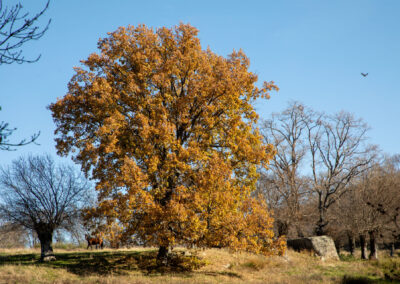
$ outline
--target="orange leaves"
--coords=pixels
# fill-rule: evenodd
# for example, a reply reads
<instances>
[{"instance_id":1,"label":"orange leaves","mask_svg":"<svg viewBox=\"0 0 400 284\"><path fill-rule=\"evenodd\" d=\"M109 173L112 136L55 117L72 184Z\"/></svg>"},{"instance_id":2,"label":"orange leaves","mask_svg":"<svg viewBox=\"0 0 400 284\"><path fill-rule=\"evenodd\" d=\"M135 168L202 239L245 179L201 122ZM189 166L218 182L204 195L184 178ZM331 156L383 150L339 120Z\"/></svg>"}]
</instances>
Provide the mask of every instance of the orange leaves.
<instances>
[{"instance_id":1,"label":"orange leaves","mask_svg":"<svg viewBox=\"0 0 400 284\"><path fill-rule=\"evenodd\" d=\"M87 60L82 61L83 67L74 69L76 73L70 82L68 94L50 106L57 129L57 148L62 155L76 151L75 160L81 163L84 171L96 180L100 196L97 214L109 219L109 223L121 228L121 234L132 235L148 245L172 245L225 246L262 252L260 245L266 242L272 247L271 219L267 211L249 199L258 177L257 167L268 162L274 153L272 146L264 145L256 127L258 116L251 103L259 97L266 97L270 91L277 88L273 83L265 83L261 90L256 87L257 76L249 71L249 60L242 51L232 53L227 59L214 53L209 49L202 51L196 28L182 24L172 29L164 28L153 30L144 26L120 28L98 43L100 54L91 54Z\"/></svg>"}]
</instances>

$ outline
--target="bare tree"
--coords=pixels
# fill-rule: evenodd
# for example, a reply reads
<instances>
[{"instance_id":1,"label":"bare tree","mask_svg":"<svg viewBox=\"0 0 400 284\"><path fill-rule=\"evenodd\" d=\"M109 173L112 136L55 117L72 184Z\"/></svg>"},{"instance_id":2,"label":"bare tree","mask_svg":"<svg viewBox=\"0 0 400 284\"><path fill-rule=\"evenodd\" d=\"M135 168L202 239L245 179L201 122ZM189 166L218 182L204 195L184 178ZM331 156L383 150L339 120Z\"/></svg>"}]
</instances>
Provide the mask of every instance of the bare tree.
<instances>
[{"instance_id":1,"label":"bare tree","mask_svg":"<svg viewBox=\"0 0 400 284\"><path fill-rule=\"evenodd\" d=\"M28 41L40 39L48 29L51 21L50 19L42 29L36 25L39 19L45 12L48 9L50 1L48 1L44 8L38 13L31 18L28 13L22 11L22 4L19 3L11 7L3 6L3 1L0 0L0 64L25 63L30 63L38 61L40 57L40 55L33 59L27 59L23 56L21 47Z\"/></svg>"},{"instance_id":2,"label":"bare tree","mask_svg":"<svg viewBox=\"0 0 400 284\"><path fill-rule=\"evenodd\" d=\"M392 157L386 157L383 163L377 165L369 171L364 180L362 185L363 193L363 199L366 205L374 213L375 217L371 223L369 232L370 236L370 243L371 251L370 258L375 259L377 258L377 250L376 239L379 233L381 235L389 233L389 236L385 239L391 243L391 253L393 256L394 250L394 242L399 239L400 233L400 182L399 157L394 156Z\"/></svg>"},{"instance_id":3,"label":"bare tree","mask_svg":"<svg viewBox=\"0 0 400 284\"><path fill-rule=\"evenodd\" d=\"M359 242L361 251L361 259L367 259L367 241L369 232L379 230L381 226L381 221L377 212L373 210L366 204L365 199L369 198L367 193L365 190L365 182L368 175L368 171L365 171L362 175L356 178L339 200L332 205L330 217L330 226L336 226L343 234L347 235L349 248L351 254L354 255L355 249L356 238L359 238Z\"/></svg>"},{"instance_id":4,"label":"bare tree","mask_svg":"<svg viewBox=\"0 0 400 284\"><path fill-rule=\"evenodd\" d=\"M262 177L259 189L267 199L269 204L274 210L278 226L278 235L288 235L290 227L295 226L298 236L302 236L303 234L299 225L302 217L300 212L302 203L308 192L307 181L299 172L300 166L302 166L307 153L307 128L308 122L314 113L299 102L291 102L287 109L279 113L272 114L271 118L263 122L262 127L262 132L265 142L273 145L276 149L276 154L270 164L268 173L262 173Z\"/></svg>"},{"instance_id":5,"label":"bare tree","mask_svg":"<svg viewBox=\"0 0 400 284\"><path fill-rule=\"evenodd\" d=\"M377 153L376 146L372 146L365 143L367 138L366 134L369 128L361 119L357 119L351 114L343 111L331 116L325 116L320 119L312 121L308 124L308 137L311 156L312 176L313 189L317 196L319 217L317 222L315 231L317 235L321 235L325 234L325 229L329 222L327 215L328 208L338 200L347 190L350 182L364 171L369 168Z\"/></svg>"},{"instance_id":6,"label":"bare tree","mask_svg":"<svg viewBox=\"0 0 400 284\"><path fill-rule=\"evenodd\" d=\"M280 113L271 115L271 119L264 122L262 128L265 141L274 145L277 152L269 167L269 172L263 173L259 185L259 189L264 195L275 212L278 226L278 233L286 233L293 224L299 224L300 219L306 219L302 209L304 203L314 203L318 213L315 231L318 235L326 234L326 227L329 223L328 210L348 189L351 181L369 167L377 152L375 146L366 145L368 126L360 119L355 119L351 113L341 112L334 115L328 115L314 111L298 102L292 102L287 109ZM298 235L302 234L301 229L297 229Z\"/></svg>"},{"instance_id":7,"label":"bare tree","mask_svg":"<svg viewBox=\"0 0 400 284\"><path fill-rule=\"evenodd\" d=\"M51 245L54 231L59 228L63 228L67 229L73 227L80 214L80 209L85 204L88 197L88 183L84 177L76 173L72 166L56 165L53 159L48 156L31 156L13 161L12 166L0 169L0 213L2 218L11 223L18 224L26 228L36 232L41 245L41 259L45 261L54 259L53 249Z\"/></svg>"}]
</instances>

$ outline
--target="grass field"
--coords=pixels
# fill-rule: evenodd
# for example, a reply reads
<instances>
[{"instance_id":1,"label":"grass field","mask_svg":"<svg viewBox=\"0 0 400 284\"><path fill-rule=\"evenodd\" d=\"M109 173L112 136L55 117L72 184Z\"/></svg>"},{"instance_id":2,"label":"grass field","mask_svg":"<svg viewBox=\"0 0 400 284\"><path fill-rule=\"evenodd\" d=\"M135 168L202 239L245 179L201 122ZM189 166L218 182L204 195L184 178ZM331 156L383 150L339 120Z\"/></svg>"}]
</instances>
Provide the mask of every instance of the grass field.
<instances>
[{"instance_id":1,"label":"grass field","mask_svg":"<svg viewBox=\"0 0 400 284\"><path fill-rule=\"evenodd\" d=\"M55 249L57 260L53 262L43 263L39 262L40 251L23 249L4 249L0 250L0 283L389 283L400 282L400 257L391 258L383 258L378 261L366 261L356 260L350 257L343 257L343 261L321 261L317 258L305 253L288 252L286 257L266 257L245 253L236 253L218 249L198 250L196 259L193 255L181 257L185 261L177 264L175 271L167 271L161 272L154 267L156 253L155 249L135 248L131 249L87 251L83 249L67 250ZM201 267L191 272L186 269L189 262L196 264L201 264Z\"/></svg>"}]
</instances>

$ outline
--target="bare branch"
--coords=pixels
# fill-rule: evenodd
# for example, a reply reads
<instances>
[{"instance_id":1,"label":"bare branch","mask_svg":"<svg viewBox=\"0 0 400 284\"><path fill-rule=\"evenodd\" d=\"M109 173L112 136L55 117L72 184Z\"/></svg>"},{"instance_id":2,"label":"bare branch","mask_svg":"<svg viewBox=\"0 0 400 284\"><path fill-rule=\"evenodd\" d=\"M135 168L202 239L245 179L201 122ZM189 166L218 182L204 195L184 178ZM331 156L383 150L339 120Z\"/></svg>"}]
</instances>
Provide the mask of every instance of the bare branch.
<instances>
[{"instance_id":1,"label":"bare branch","mask_svg":"<svg viewBox=\"0 0 400 284\"><path fill-rule=\"evenodd\" d=\"M40 39L45 33L48 30L51 20L41 29L41 28L35 24L48 8L50 3L50 0L47 3L41 11L32 17L29 17L29 13L23 13L21 2L11 7L3 7L2 0L0 0L0 64L25 63L30 63L37 62L40 58L40 54L34 59L27 59L23 56L21 47L28 41Z\"/></svg>"},{"instance_id":2,"label":"bare branch","mask_svg":"<svg viewBox=\"0 0 400 284\"><path fill-rule=\"evenodd\" d=\"M15 151L14 147L18 147L27 145L31 143L33 143L37 145L36 141L40 134L40 130L39 132L34 134L28 139L23 139L18 142L14 143L9 142L8 137L17 129L15 128L9 128L9 124L1 120L0 125L0 150L11 151ZM0 112L1 110L1 105L0 107Z\"/></svg>"}]
</instances>

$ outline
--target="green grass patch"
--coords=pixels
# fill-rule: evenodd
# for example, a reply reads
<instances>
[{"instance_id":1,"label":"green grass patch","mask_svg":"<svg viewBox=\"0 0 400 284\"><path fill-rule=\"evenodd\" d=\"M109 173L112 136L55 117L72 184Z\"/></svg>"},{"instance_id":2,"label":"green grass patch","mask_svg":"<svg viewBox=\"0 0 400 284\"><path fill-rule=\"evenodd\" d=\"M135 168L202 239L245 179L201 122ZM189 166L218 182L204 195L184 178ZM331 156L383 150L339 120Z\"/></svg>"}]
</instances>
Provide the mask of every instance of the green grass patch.
<instances>
[{"instance_id":1,"label":"green grass patch","mask_svg":"<svg viewBox=\"0 0 400 284\"><path fill-rule=\"evenodd\" d=\"M353 261L357 261L359 260L352 255L350 254L340 254L339 257L341 261L351 262Z\"/></svg>"},{"instance_id":2,"label":"green grass patch","mask_svg":"<svg viewBox=\"0 0 400 284\"><path fill-rule=\"evenodd\" d=\"M388 258L384 259L372 262L373 264L381 270L384 275L385 279L392 281L399 282L400 282L400 259L398 258Z\"/></svg>"}]
</instances>

